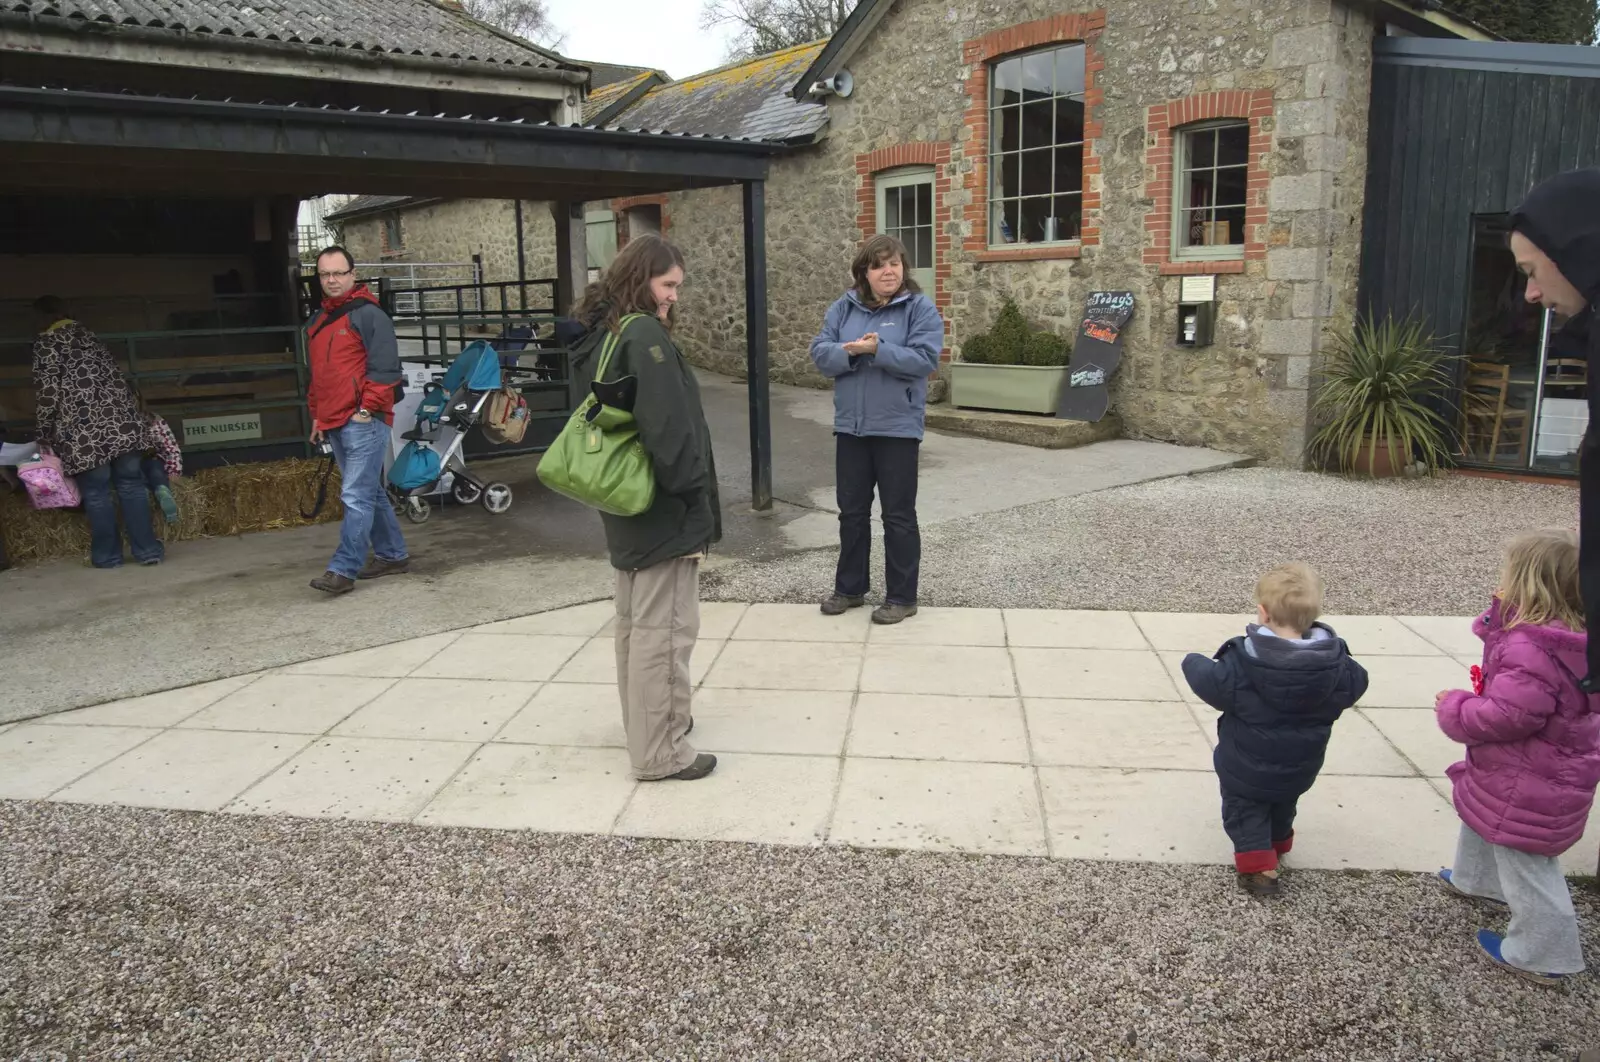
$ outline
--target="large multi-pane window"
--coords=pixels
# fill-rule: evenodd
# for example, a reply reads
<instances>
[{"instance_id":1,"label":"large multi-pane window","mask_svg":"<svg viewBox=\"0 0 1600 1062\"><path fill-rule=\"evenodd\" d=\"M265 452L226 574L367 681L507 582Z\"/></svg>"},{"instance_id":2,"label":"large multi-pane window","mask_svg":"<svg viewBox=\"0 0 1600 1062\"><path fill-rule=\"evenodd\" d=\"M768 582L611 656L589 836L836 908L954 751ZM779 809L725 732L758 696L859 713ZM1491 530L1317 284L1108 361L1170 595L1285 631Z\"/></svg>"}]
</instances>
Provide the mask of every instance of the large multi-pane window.
<instances>
[{"instance_id":1,"label":"large multi-pane window","mask_svg":"<svg viewBox=\"0 0 1600 1062\"><path fill-rule=\"evenodd\" d=\"M1245 242L1245 231L1250 135L1249 122L1227 121L1183 128L1176 137L1178 171L1174 254L1179 257L1237 257Z\"/></svg>"},{"instance_id":2,"label":"large multi-pane window","mask_svg":"<svg viewBox=\"0 0 1600 1062\"><path fill-rule=\"evenodd\" d=\"M991 66L989 210L991 246L1077 241L1082 231L1085 110L1085 47L1073 43L1006 58Z\"/></svg>"}]
</instances>

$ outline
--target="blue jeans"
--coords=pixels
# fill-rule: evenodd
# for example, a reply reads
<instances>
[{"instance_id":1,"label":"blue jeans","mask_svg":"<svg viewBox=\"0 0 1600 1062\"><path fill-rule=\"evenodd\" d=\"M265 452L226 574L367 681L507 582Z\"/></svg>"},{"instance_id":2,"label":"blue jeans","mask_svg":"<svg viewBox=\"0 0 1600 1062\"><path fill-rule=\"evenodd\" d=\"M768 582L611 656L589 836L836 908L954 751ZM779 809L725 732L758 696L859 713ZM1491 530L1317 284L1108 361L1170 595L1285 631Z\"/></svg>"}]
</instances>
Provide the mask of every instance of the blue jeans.
<instances>
[{"instance_id":1,"label":"blue jeans","mask_svg":"<svg viewBox=\"0 0 1600 1062\"><path fill-rule=\"evenodd\" d=\"M75 477L91 532L91 563L98 568L114 568L123 565L122 545L118 527L117 509L112 500L113 486L120 506L122 520L134 558L141 563L160 561L164 556L164 547L154 534L149 500L141 466L141 453L131 451Z\"/></svg>"},{"instance_id":2,"label":"blue jeans","mask_svg":"<svg viewBox=\"0 0 1600 1062\"><path fill-rule=\"evenodd\" d=\"M162 460L157 457L141 457L141 471L143 479L149 491L153 492L162 487L170 487L170 479Z\"/></svg>"},{"instance_id":3,"label":"blue jeans","mask_svg":"<svg viewBox=\"0 0 1600 1062\"><path fill-rule=\"evenodd\" d=\"M366 423L350 420L340 427L326 433L342 476L341 500L344 508L339 544L327 570L353 580L365 564L369 548L382 560L401 560L409 556L401 530L383 483L384 459L390 445L390 428L379 418Z\"/></svg>"}]
</instances>

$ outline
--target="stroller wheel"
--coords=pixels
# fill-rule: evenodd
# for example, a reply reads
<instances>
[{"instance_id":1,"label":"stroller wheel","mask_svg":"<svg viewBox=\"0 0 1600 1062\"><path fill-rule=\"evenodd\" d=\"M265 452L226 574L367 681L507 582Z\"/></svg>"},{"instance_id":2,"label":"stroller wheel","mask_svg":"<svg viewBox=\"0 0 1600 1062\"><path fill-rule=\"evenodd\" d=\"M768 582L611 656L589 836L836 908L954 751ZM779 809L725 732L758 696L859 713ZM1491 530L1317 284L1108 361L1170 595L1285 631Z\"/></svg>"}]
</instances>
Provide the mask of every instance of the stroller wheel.
<instances>
[{"instance_id":1,"label":"stroller wheel","mask_svg":"<svg viewBox=\"0 0 1600 1062\"><path fill-rule=\"evenodd\" d=\"M482 502L486 510L492 514L501 514L507 511L512 503L513 497L511 488L503 483L489 483L483 493Z\"/></svg>"},{"instance_id":2,"label":"stroller wheel","mask_svg":"<svg viewBox=\"0 0 1600 1062\"><path fill-rule=\"evenodd\" d=\"M459 476L454 481L452 492L454 499L460 504L469 506L478 502L483 493L482 487Z\"/></svg>"},{"instance_id":3,"label":"stroller wheel","mask_svg":"<svg viewBox=\"0 0 1600 1062\"><path fill-rule=\"evenodd\" d=\"M419 524L428 520L432 512L430 503L424 498L412 496L405 499L405 515L409 521Z\"/></svg>"}]
</instances>

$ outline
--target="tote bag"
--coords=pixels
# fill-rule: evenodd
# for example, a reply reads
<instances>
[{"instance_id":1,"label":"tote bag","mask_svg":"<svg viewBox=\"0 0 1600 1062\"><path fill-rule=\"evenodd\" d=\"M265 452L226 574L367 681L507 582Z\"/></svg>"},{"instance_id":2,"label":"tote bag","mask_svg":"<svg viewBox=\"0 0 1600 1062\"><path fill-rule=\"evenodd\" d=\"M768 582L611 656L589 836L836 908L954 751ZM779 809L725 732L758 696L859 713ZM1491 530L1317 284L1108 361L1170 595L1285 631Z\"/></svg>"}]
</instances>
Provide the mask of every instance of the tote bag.
<instances>
[{"instance_id":1,"label":"tote bag","mask_svg":"<svg viewBox=\"0 0 1600 1062\"><path fill-rule=\"evenodd\" d=\"M548 488L607 514L636 517L649 509L654 502L656 485L652 463L642 444L632 410L602 403L591 386L591 393L576 409L539 464L538 477ZM617 331L606 336L595 376L595 386L603 383L618 342L630 322L644 315L632 314L622 319Z\"/></svg>"}]
</instances>

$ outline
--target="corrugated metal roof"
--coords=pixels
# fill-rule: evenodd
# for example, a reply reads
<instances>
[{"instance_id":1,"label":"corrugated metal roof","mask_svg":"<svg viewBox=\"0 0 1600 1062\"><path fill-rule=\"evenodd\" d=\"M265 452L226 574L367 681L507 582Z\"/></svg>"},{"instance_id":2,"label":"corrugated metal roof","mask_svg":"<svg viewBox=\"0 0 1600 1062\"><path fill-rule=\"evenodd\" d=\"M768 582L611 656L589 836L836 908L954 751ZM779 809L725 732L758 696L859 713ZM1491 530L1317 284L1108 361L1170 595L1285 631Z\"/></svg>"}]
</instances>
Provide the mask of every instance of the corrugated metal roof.
<instances>
[{"instance_id":1,"label":"corrugated metal roof","mask_svg":"<svg viewBox=\"0 0 1600 1062\"><path fill-rule=\"evenodd\" d=\"M55 18L110 27L127 26L181 33L330 47L365 52L399 54L527 67L556 68L564 65L555 55L431 0L341 0L336 4L302 0L7 0L0 0L0 16L17 15Z\"/></svg>"},{"instance_id":2,"label":"corrugated metal roof","mask_svg":"<svg viewBox=\"0 0 1600 1062\"><path fill-rule=\"evenodd\" d=\"M826 103L794 99L789 90L821 52L825 42L816 42L787 49L655 88L621 114L617 123L632 128L658 129L672 132L778 142L812 138L825 129L828 119Z\"/></svg>"}]
</instances>

